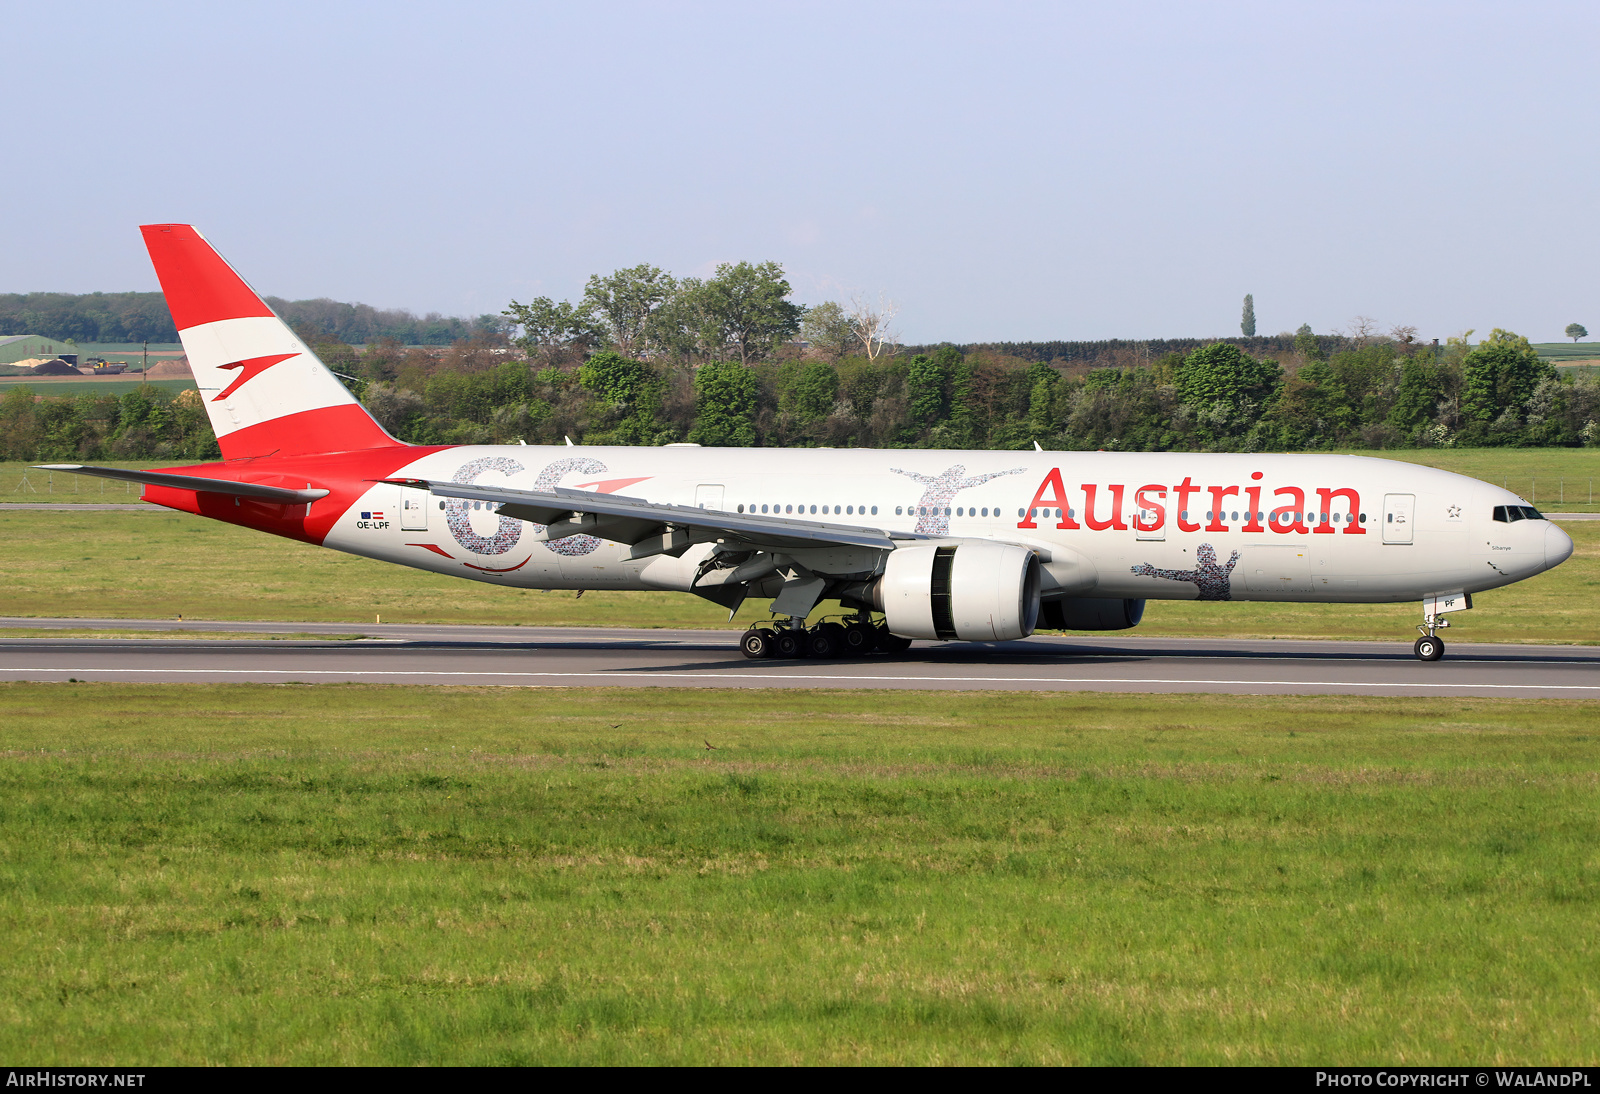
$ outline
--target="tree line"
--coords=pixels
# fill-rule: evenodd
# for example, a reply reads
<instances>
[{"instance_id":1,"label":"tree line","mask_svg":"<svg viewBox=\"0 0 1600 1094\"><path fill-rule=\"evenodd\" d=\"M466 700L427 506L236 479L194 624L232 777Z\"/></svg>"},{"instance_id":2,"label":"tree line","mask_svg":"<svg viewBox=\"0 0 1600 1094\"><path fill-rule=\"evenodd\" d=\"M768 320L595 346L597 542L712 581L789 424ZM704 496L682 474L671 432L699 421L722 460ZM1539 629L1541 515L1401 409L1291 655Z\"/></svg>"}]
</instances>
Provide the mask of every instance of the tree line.
<instances>
[{"instance_id":1,"label":"tree line","mask_svg":"<svg viewBox=\"0 0 1600 1094\"><path fill-rule=\"evenodd\" d=\"M1468 446L1589 445L1600 443L1600 377L1557 373L1522 336L1498 329L1474 345L1467 334L1441 345L1418 343L1406 327L1381 336L1366 323L1336 337L1311 332L1234 339L897 347L890 331L891 307L830 302L808 309L795 305L781 265L741 262L721 265L710 278L679 278L648 264L593 277L578 301L512 302L501 316L477 319L447 346L407 345L397 336L377 336L357 350L338 307L293 320L297 329L388 430L410 443L657 444L686 441L715 446L1025 449L1156 451L1300 451ZM25 388L13 388L0 403L0 444L9 459L202 459L216 456L215 444L196 392L174 397L156 387L120 399L94 396L36 398Z\"/></svg>"},{"instance_id":2,"label":"tree line","mask_svg":"<svg viewBox=\"0 0 1600 1094\"><path fill-rule=\"evenodd\" d=\"M497 355L489 343L455 349L456 359L403 357L351 363L364 369L363 401L395 435L420 443L527 443L658 444L684 440L713 445L1027 449L1154 451L1289 451L1445 447L1590 445L1600 443L1600 376L1561 375L1515 333L1498 330L1474 346L1460 337L1439 348L1385 339L1324 354L1306 337L1293 369L1221 341L1163 355L1149 364L1070 371L1045 362L955 347L875 358L849 353L834 360L790 348L758 362L640 359L606 347L567 367Z\"/></svg>"},{"instance_id":3,"label":"tree line","mask_svg":"<svg viewBox=\"0 0 1600 1094\"><path fill-rule=\"evenodd\" d=\"M178 335L163 295L159 292L74 294L38 292L22 294L0 294L0 336L33 335L79 343L178 342ZM404 309L382 309L323 298L292 301L268 295L266 302L292 326L360 345L384 337L406 344L445 346L470 336L502 329L505 320L492 314L471 319L429 313L420 317Z\"/></svg>"}]
</instances>

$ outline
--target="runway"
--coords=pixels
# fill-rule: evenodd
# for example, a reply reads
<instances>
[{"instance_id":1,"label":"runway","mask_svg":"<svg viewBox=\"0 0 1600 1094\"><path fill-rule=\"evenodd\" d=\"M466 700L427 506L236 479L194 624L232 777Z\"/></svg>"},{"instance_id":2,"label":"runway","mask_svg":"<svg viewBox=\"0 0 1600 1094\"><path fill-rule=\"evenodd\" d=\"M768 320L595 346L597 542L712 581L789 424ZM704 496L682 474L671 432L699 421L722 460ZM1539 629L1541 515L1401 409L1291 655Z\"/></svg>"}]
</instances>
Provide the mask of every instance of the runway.
<instances>
[{"instance_id":1,"label":"runway","mask_svg":"<svg viewBox=\"0 0 1600 1094\"><path fill-rule=\"evenodd\" d=\"M831 661L748 661L735 650L736 631L213 622L209 621L0 619L0 680L122 682L346 682L438 685L807 688L1498 697L1600 699L1600 647L1452 644L1441 663L1416 662L1404 635L1392 643L1216 640L1137 637L1041 637L990 645L919 642L904 654ZM4 637L7 628L173 630L172 639ZM238 639L182 638L183 631L235 632ZM271 634L328 635L323 638L270 639Z\"/></svg>"}]
</instances>

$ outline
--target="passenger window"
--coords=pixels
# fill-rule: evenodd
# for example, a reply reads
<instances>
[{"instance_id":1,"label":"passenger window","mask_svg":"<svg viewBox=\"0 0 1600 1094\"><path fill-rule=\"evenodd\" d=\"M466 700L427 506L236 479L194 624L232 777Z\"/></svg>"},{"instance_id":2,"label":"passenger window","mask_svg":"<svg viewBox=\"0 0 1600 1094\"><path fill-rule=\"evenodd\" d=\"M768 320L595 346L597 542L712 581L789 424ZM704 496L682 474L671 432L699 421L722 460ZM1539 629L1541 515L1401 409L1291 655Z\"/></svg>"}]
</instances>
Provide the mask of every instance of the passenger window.
<instances>
[{"instance_id":1,"label":"passenger window","mask_svg":"<svg viewBox=\"0 0 1600 1094\"><path fill-rule=\"evenodd\" d=\"M902 515L902 506L897 506L895 510L895 515Z\"/></svg>"},{"instance_id":2,"label":"passenger window","mask_svg":"<svg viewBox=\"0 0 1600 1094\"><path fill-rule=\"evenodd\" d=\"M871 509L871 515L877 515L877 507L873 506Z\"/></svg>"}]
</instances>

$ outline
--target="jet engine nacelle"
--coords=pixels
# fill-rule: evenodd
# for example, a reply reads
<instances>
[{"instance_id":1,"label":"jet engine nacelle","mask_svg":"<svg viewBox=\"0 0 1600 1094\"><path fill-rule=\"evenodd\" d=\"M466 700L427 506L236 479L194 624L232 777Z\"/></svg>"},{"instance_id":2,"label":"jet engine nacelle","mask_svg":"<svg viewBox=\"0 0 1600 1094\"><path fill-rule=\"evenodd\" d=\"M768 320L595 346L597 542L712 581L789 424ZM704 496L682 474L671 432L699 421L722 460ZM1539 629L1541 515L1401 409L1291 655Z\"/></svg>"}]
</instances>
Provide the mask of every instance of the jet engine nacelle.
<instances>
[{"instance_id":1,"label":"jet engine nacelle","mask_svg":"<svg viewBox=\"0 0 1600 1094\"><path fill-rule=\"evenodd\" d=\"M1042 605L1038 625L1048 629L1091 631L1128 629L1135 626L1141 621L1146 601L1141 599L1075 597L1048 601Z\"/></svg>"},{"instance_id":2,"label":"jet engine nacelle","mask_svg":"<svg viewBox=\"0 0 1600 1094\"><path fill-rule=\"evenodd\" d=\"M1035 552L1017 545L969 540L958 544L901 547L888 554L885 571L874 592L874 605L885 613L887 630L901 637L969 641L1003 641L1027 637L1035 628L1040 605L1041 567Z\"/></svg>"}]
</instances>

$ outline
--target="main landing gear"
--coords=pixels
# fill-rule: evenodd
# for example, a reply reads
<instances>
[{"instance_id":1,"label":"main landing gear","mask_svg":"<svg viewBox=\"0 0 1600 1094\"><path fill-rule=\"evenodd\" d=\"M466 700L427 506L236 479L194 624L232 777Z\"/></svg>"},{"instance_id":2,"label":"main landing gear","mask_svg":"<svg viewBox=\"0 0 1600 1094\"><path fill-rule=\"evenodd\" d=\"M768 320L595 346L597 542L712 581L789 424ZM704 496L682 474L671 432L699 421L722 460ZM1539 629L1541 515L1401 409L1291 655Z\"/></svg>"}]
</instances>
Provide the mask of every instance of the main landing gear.
<instances>
[{"instance_id":1,"label":"main landing gear","mask_svg":"<svg viewBox=\"0 0 1600 1094\"><path fill-rule=\"evenodd\" d=\"M891 634L881 622L875 623L865 616L860 616L840 621L825 621L809 628L797 619L763 621L752 626L740 637L740 650L748 658L801 658L832 659L858 657L874 652L898 653L909 647L912 640Z\"/></svg>"}]
</instances>

